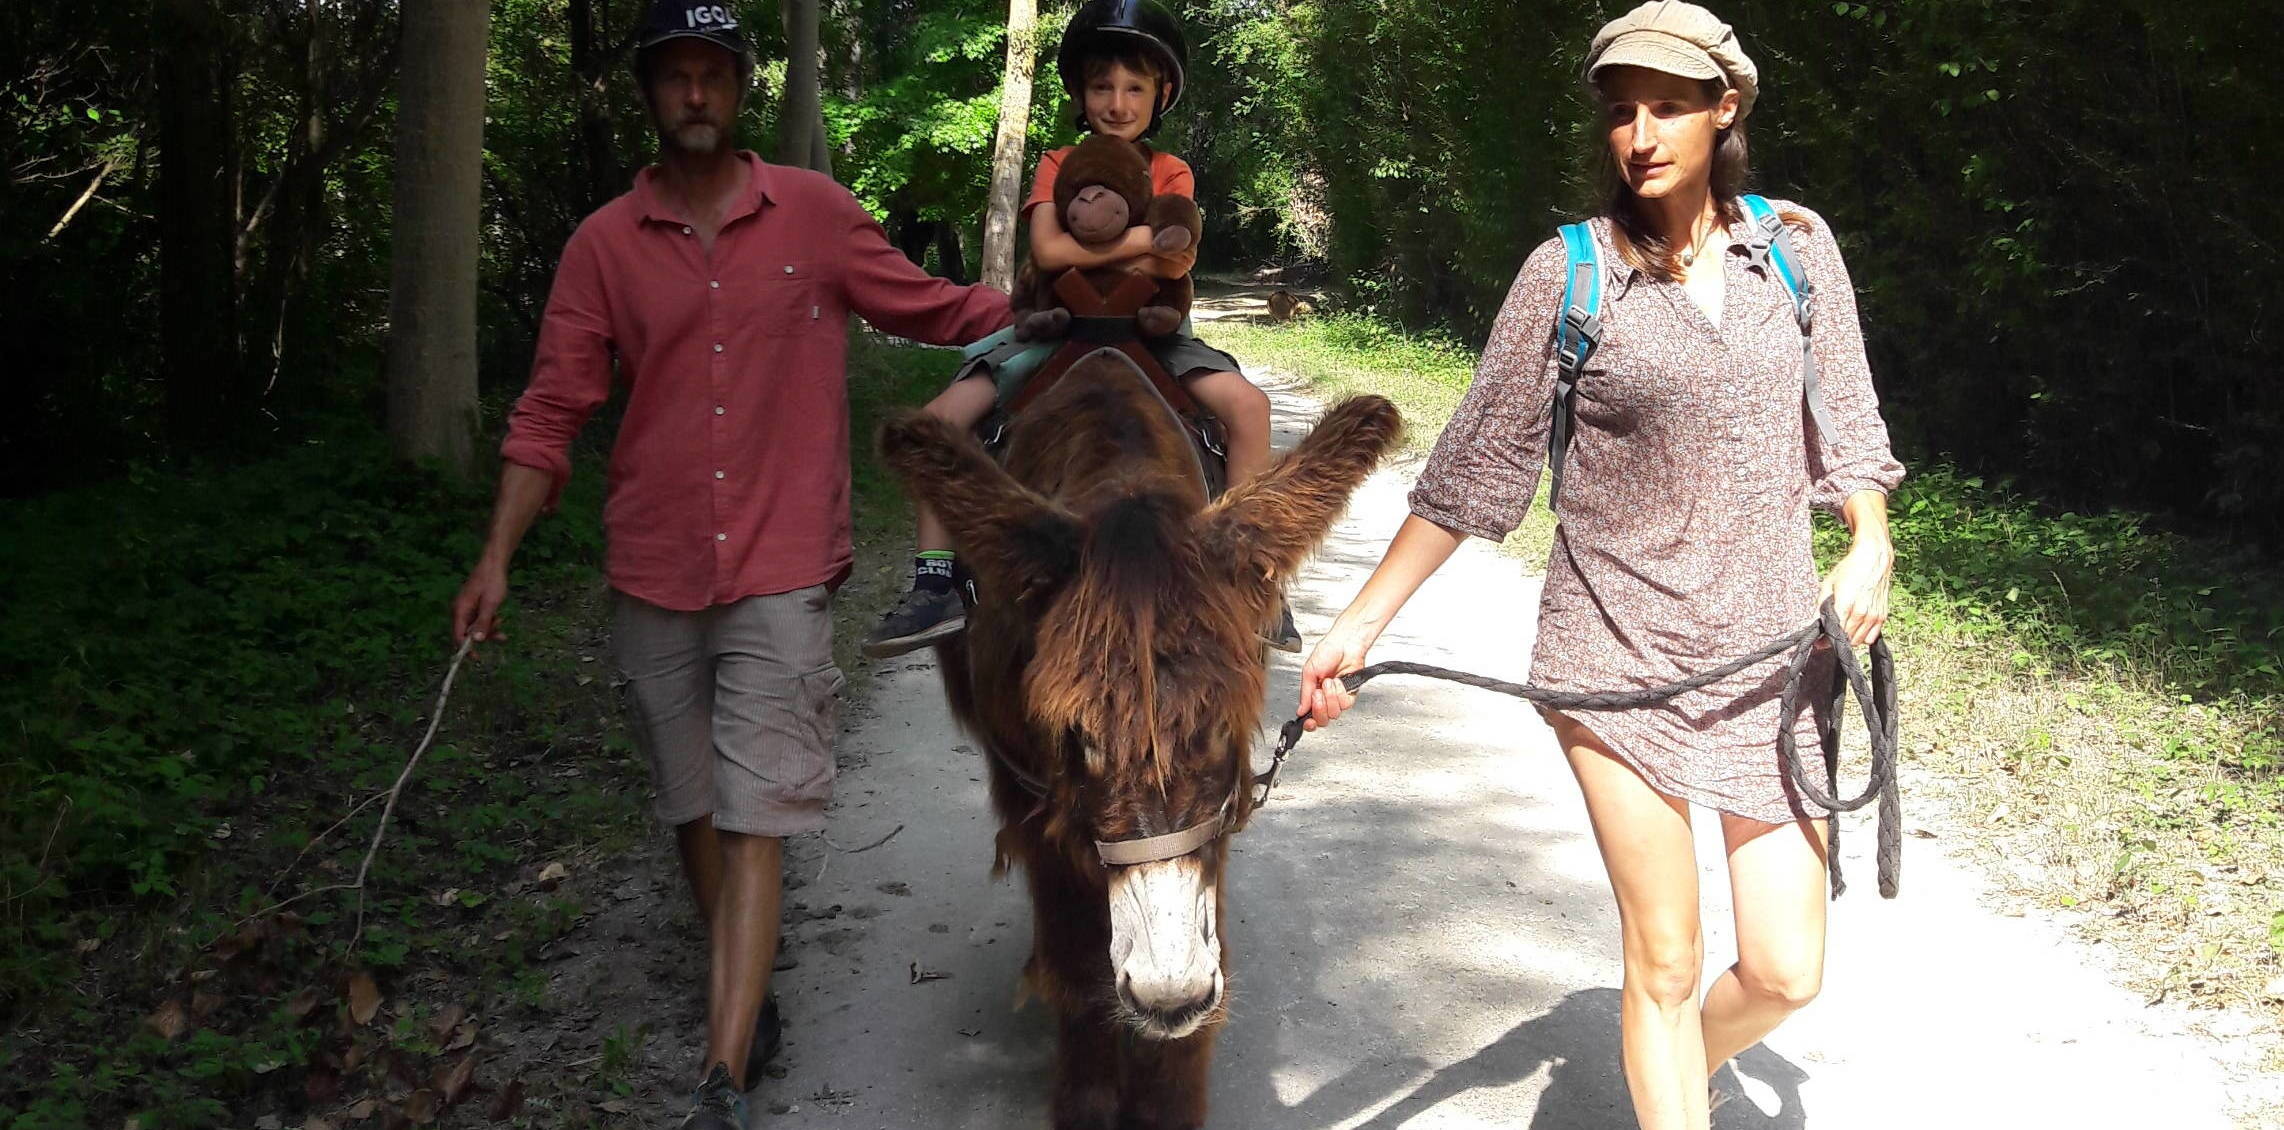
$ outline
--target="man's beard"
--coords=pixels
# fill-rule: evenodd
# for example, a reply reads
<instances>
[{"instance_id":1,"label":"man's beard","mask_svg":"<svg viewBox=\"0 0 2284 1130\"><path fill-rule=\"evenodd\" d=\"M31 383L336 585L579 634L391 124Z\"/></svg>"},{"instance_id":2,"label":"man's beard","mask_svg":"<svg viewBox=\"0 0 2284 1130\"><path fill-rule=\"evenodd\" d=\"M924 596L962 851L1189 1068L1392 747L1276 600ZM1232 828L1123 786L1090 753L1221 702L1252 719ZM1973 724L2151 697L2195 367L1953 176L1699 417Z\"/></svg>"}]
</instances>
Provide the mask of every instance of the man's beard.
<instances>
[{"instance_id":1,"label":"man's beard","mask_svg":"<svg viewBox=\"0 0 2284 1130\"><path fill-rule=\"evenodd\" d=\"M665 135L668 145L675 149L695 154L710 154L720 151L727 143L727 131L711 123L686 122L676 126Z\"/></svg>"}]
</instances>

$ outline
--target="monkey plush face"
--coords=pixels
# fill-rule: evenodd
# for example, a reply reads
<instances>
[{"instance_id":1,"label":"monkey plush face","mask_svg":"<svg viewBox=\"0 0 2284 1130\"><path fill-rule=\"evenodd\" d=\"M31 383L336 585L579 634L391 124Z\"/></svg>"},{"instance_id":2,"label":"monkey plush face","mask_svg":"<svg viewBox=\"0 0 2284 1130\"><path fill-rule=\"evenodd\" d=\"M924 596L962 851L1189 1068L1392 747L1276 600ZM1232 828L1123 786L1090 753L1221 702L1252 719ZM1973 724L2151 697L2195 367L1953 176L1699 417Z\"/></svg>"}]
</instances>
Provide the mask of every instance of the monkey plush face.
<instances>
[{"instance_id":1,"label":"monkey plush face","mask_svg":"<svg viewBox=\"0 0 2284 1130\"><path fill-rule=\"evenodd\" d=\"M1143 211L1152 194L1148 163L1138 146L1098 133L1081 142L1062 162L1055 183L1055 202L1065 230L1081 244L1102 244L1120 239L1129 227L1143 222Z\"/></svg>"}]
</instances>

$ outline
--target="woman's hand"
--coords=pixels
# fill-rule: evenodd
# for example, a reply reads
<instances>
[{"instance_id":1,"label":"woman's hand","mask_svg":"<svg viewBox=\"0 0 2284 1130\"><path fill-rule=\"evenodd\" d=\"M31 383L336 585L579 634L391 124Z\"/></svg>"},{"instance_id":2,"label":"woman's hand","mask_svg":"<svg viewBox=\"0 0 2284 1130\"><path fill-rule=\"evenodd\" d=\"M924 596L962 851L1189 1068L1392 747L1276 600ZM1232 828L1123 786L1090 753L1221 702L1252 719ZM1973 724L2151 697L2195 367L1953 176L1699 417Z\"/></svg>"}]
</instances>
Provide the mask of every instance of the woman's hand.
<instances>
[{"instance_id":1,"label":"woman's hand","mask_svg":"<svg viewBox=\"0 0 2284 1130\"><path fill-rule=\"evenodd\" d=\"M1328 724L1356 703L1355 695L1342 686L1340 678L1364 667L1366 655L1378 633L1343 616L1315 645L1303 665L1298 715L1307 718L1303 728L1311 731Z\"/></svg>"},{"instance_id":2,"label":"woman's hand","mask_svg":"<svg viewBox=\"0 0 2284 1130\"><path fill-rule=\"evenodd\" d=\"M1819 608L1827 601L1832 602L1854 646L1866 647L1879 638L1889 611L1889 599L1895 556L1889 535L1884 494L1870 490L1857 492L1848 499L1843 512L1856 536L1850 550L1824 578L1819 595Z\"/></svg>"}]
</instances>

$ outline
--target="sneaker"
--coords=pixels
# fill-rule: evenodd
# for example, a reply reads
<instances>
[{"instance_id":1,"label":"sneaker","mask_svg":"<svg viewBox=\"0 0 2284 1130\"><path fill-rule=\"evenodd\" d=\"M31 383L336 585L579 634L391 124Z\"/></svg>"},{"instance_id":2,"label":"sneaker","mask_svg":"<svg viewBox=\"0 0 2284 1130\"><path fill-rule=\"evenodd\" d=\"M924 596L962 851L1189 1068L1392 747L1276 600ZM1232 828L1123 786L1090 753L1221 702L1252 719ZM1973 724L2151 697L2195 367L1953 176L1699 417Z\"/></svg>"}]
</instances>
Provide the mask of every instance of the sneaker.
<instances>
[{"instance_id":1,"label":"sneaker","mask_svg":"<svg viewBox=\"0 0 2284 1130\"><path fill-rule=\"evenodd\" d=\"M776 1057L782 1046L782 1028L781 1015L775 996L771 994L765 998L758 1015L746 1065L745 1077L750 1081L758 1079L768 1063Z\"/></svg>"},{"instance_id":2,"label":"sneaker","mask_svg":"<svg viewBox=\"0 0 2284 1130\"><path fill-rule=\"evenodd\" d=\"M725 1063L716 1063L706 1079L693 1094L691 1111L679 1125L679 1130L750 1130L750 1115L745 1097L733 1082Z\"/></svg>"},{"instance_id":3,"label":"sneaker","mask_svg":"<svg viewBox=\"0 0 2284 1130\"><path fill-rule=\"evenodd\" d=\"M1260 639L1270 647L1281 652L1298 654L1302 649L1303 640L1298 632L1288 601L1280 600L1279 619L1275 627L1261 633Z\"/></svg>"},{"instance_id":4,"label":"sneaker","mask_svg":"<svg viewBox=\"0 0 2284 1130\"><path fill-rule=\"evenodd\" d=\"M895 607L887 613L861 646L860 652L868 658L881 659L902 655L934 642L959 634L965 628L965 607L955 590L916 588L907 592Z\"/></svg>"}]
</instances>

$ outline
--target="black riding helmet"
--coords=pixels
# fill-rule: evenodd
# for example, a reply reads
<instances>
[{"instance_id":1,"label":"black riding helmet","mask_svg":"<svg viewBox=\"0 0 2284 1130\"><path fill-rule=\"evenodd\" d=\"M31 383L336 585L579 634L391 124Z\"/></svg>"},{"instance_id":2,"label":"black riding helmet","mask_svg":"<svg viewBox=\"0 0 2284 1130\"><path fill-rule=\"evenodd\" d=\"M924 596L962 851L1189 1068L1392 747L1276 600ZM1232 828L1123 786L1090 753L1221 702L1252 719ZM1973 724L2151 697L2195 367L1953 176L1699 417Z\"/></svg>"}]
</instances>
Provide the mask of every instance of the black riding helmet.
<instances>
[{"instance_id":1,"label":"black riding helmet","mask_svg":"<svg viewBox=\"0 0 2284 1130\"><path fill-rule=\"evenodd\" d=\"M631 61L639 90L647 97L647 58L652 48L669 40L680 38L697 38L730 51L736 59L741 86L749 80L756 63L753 49L743 34L732 3L701 0L653 0L636 32Z\"/></svg>"},{"instance_id":2,"label":"black riding helmet","mask_svg":"<svg viewBox=\"0 0 2284 1130\"><path fill-rule=\"evenodd\" d=\"M1068 23L1058 51L1057 66L1066 92L1079 109L1079 129L1086 130L1083 89L1087 60L1100 55L1139 50L1156 59L1170 89L1163 105L1155 107L1143 137L1155 134L1164 113L1178 104L1183 90L1186 65L1186 44L1178 21L1156 0L1088 0Z\"/></svg>"}]
</instances>

